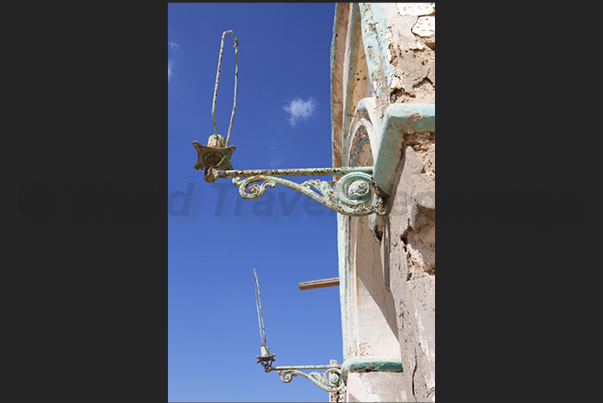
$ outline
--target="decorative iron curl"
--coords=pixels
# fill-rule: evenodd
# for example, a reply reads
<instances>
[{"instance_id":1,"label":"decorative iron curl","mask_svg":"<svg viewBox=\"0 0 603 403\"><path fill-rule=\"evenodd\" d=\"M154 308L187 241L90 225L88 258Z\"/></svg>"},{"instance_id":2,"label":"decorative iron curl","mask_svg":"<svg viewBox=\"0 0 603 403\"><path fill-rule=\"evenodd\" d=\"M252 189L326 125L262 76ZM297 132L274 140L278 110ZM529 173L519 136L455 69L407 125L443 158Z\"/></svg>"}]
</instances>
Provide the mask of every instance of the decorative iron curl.
<instances>
[{"instance_id":1,"label":"decorative iron curl","mask_svg":"<svg viewBox=\"0 0 603 403\"><path fill-rule=\"evenodd\" d=\"M354 207L367 204L370 201L372 196L371 185L374 185L372 177L365 173L357 172L348 174L341 178L335 185L335 196L343 203L349 206Z\"/></svg>"},{"instance_id":2,"label":"decorative iron curl","mask_svg":"<svg viewBox=\"0 0 603 403\"><path fill-rule=\"evenodd\" d=\"M239 192L242 197L248 200L256 200L262 196L269 185L272 189L279 184L302 193L328 208L341 214L353 216L363 216L375 213L379 215L385 215L384 202L372 177L368 174L360 172L353 172L345 175L337 182L331 181L309 180L299 184L285 179L264 175L257 175L242 179L238 177L233 178L233 184L239 187ZM258 185L254 182L264 182ZM321 193L314 192L313 188Z\"/></svg>"},{"instance_id":3,"label":"decorative iron curl","mask_svg":"<svg viewBox=\"0 0 603 403\"><path fill-rule=\"evenodd\" d=\"M323 373L315 372L305 373L301 371L293 369L283 370L278 370L277 372L283 382L287 383L291 382L292 378L299 375L309 380L322 389L328 392L335 393L342 391L345 387L345 384L339 368L330 368Z\"/></svg>"},{"instance_id":4,"label":"decorative iron curl","mask_svg":"<svg viewBox=\"0 0 603 403\"><path fill-rule=\"evenodd\" d=\"M239 177L233 178L233 184L239 187L239 192L242 197L247 200L255 200L263 196L268 186L274 188L276 185L274 178L263 177L267 179L258 179L258 176L255 176L242 180ZM261 185L251 183L255 182L264 181Z\"/></svg>"}]
</instances>

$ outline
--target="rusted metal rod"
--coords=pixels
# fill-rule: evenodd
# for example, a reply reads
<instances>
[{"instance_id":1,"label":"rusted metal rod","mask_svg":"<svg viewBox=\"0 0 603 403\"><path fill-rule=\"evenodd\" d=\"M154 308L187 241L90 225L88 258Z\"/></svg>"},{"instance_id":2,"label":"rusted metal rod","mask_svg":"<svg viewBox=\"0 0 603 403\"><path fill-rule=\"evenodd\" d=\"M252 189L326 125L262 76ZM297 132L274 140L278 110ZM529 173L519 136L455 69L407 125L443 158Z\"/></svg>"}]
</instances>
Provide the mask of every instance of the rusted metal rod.
<instances>
[{"instance_id":1,"label":"rusted metal rod","mask_svg":"<svg viewBox=\"0 0 603 403\"><path fill-rule=\"evenodd\" d=\"M293 176L297 177L302 176L321 176L344 175L355 172L360 172L368 174L373 174L373 167L343 167L341 168L323 168L301 169L279 169L257 170L231 170L215 171L214 175L218 178L250 177L259 175L268 176Z\"/></svg>"},{"instance_id":2,"label":"rusted metal rod","mask_svg":"<svg viewBox=\"0 0 603 403\"><path fill-rule=\"evenodd\" d=\"M235 75L234 96L233 107L227 136L226 141L226 147L228 146L234 115L236 107L237 89L238 71L238 41L235 36L233 30L229 30L223 32L221 40L221 44L218 63L212 108L212 116L214 128L214 135L217 135L217 128L215 118L215 109L221 65L224 46L224 38L227 33L231 33L233 38L235 53L235 63L236 61Z\"/></svg>"},{"instance_id":3,"label":"rusted metal rod","mask_svg":"<svg viewBox=\"0 0 603 403\"><path fill-rule=\"evenodd\" d=\"M271 366L270 369L273 370L301 370L318 369L322 369L341 368L341 365L302 365L300 366Z\"/></svg>"}]
</instances>

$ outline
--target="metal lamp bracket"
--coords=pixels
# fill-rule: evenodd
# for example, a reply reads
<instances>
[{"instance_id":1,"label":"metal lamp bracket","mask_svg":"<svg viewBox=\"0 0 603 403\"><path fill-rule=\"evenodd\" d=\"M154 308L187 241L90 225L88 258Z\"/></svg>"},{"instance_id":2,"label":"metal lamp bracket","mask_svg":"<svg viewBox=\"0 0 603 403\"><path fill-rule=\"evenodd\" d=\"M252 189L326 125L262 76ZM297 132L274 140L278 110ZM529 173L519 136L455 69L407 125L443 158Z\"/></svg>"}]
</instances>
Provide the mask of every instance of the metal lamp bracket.
<instances>
[{"instance_id":1,"label":"metal lamp bracket","mask_svg":"<svg viewBox=\"0 0 603 403\"><path fill-rule=\"evenodd\" d=\"M229 146L229 142L236 105L238 72L238 43L233 30L223 32L221 42L212 108L212 114L214 129L214 134L209 137L207 147L194 140L193 144L198 154L198 160L193 169L204 171L206 181L212 183L221 178L232 178L234 185L239 187L239 192L242 197L248 200L255 200L263 195L267 187L273 188L278 184L282 185L302 193L313 199L326 207L341 214L352 216L366 216L374 213L380 216L385 215L384 199L380 190L373 178L373 167L343 168L286 169L268 170L234 170L231 164L231 158L236 146ZM218 134L215 118L215 109L224 44L224 36L231 32L234 44L236 65L233 106L228 133L226 138ZM330 176L332 175L344 175L337 181L324 181L313 179L299 184L277 176Z\"/></svg>"},{"instance_id":2,"label":"metal lamp bracket","mask_svg":"<svg viewBox=\"0 0 603 403\"><path fill-rule=\"evenodd\" d=\"M373 167L314 168L306 169L239 170L220 170L216 167L204 166L206 162L203 158L202 150L195 141L199 156L199 160L194 169L205 168L205 180L212 183L221 178L232 178L234 185L239 187L239 194L246 200L256 200L264 194L267 187L273 188L278 184L302 193L328 208L342 214L352 216L364 216L372 214L385 215L384 197L372 177ZM331 175L344 175L339 180L327 181L312 179L299 184L295 182L278 177L281 176L296 177L309 176L329 176Z\"/></svg>"},{"instance_id":3,"label":"metal lamp bracket","mask_svg":"<svg viewBox=\"0 0 603 403\"><path fill-rule=\"evenodd\" d=\"M263 319L263 314L261 306L261 299L258 279L254 268L254 279L256 298L256 303L261 342L260 356L257 356L258 361L264 368L265 372L269 372L276 370L283 382L287 383L291 382L292 378L299 375L309 380L322 389L329 392L339 392L345 388L345 379L342 375L342 367L338 365L297 366L286 366L273 367L272 364L275 360L276 353L271 355L268 347L266 343L266 336ZM324 373L315 372L307 373L300 371L309 369L326 369Z\"/></svg>"},{"instance_id":4,"label":"metal lamp bracket","mask_svg":"<svg viewBox=\"0 0 603 403\"><path fill-rule=\"evenodd\" d=\"M262 362L266 372L276 371L284 383L289 383L296 376L301 376L309 380L322 389L328 392L334 393L345 391L347 378L350 372L403 372L401 361L398 357L366 357L354 358L346 360L343 365L319 365L297 366L270 366L274 360L274 355L266 358L268 362ZM306 373L301 370L311 370L316 369L325 370L325 373L315 372ZM259 363L263 357L258 357Z\"/></svg>"},{"instance_id":5,"label":"metal lamp bracket","mask_svg":"<svg viewBox=\"0 0 603 403\"><path fill-rule=\"evenodd\" d=\"M301 376L309 380L322 389L328 392L335 393L345 390L346 385L341 370L341 365L319 365L297 366L279 366L273 367L269 365L265 367L266 372L276 371L284 383L289 383L296 376ZM304 373L300 370L310 370L312 369L324 369L325 373L317 372Z\"/></svg>"}]
</instances>

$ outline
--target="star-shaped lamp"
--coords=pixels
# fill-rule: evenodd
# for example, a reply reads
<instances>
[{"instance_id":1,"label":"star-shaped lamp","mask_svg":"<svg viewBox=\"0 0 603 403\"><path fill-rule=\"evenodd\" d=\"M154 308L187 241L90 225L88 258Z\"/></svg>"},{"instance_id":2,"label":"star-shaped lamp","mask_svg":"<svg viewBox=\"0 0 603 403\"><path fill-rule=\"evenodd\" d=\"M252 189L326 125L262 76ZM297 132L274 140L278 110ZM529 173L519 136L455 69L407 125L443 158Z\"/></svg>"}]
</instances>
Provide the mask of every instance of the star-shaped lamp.
<instances>
[{"instance_id":1,"label":"star-shaped lamp","mask_svg":"<svg viewBox=\"0 0 603 403\"><path fill-rule=\"evenodd\" d=\"M261 356L257 356L257 360L258 359L256 363L260 363L264 368L266 373L267 372L271 372L270 371L271 364L275 361L275 354L270 355L269 351L267 346L261 346Z\"/></svg>"},{"instance_id":2,"label":"star-shaped lamp","mask_svg":"<svg viewBox=\"0 0 603 403\"><path fill-rule=\"evenodd\" d=\"M232 153L236 150L235 146L224 147L225 143L225 138L217 133L209 137L207 146L203 145L196 141L192 143L198 154L198 160L194 167L195 170L203 169L205 173L205 180L211 183L216 181L216 177L210 173L214 170L220 169L225 170L232 170L234 169L231 164L231 159Z\"/></svg>"}]
</instances>

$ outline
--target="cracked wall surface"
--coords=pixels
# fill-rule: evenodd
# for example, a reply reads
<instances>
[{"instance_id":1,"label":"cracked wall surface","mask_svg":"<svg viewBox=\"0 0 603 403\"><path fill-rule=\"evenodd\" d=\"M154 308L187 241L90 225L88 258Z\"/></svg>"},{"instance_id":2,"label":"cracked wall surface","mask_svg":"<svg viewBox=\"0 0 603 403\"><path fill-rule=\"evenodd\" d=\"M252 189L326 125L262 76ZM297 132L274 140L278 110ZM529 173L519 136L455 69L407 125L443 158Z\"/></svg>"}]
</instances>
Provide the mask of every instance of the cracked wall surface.
<instances>
[{"instance_id":1,"label":"cracked wall surface","mask_svg":"<svg viewBox=\"0 0 603 403\"><path fill-rule=\"evenodd\" d=\"M404 379L406 383L405 387L410 401L435 401L435 206L426 200L425 195L433 195L434 177L427 175L425 164L411 146L407 146L402 160L399 165L391 194L390 210L384 224L383 237L381 244L382 253L387 255L385 270L389 270L390 284L396 312L396 322L401 352L402 365L407 375ZM431 161L426 156L424 161Z\"/></svg>"},{"instance_id":2,"label":"cracked wall surface","mask_svg":"<svg viewBox=\"0 0 603 403\"><path fill-rule=\"evenodd\" d=\"M405 388L409 401L435 401L435 133L430 132L405 133L402 146L403 156L397 167L393 186L389 193L389 212L384 222L381 246L384 263L389 274L390 287L394 300L402 363L405 373ZM390 103L435 104L435 3L391 3L382 5L387 13L389 24L387 28L388 58L395 71L390 83Z\"/></svg>"},{"instance_id":3,"label":"cracked wall surface","mask_svg":"<svg viewBox=\"0 0 603 403\"><path fill-rule=\"evenodd\" d=\"M388 55L390 63L396 70L390 86L390 103L435 103L435 3L391 3L383 5L388 15L390 25L388 29Z\"/></svg>"},{"instance_id":4,"label":"cracked wall surface","mask_svg":"<svg viewBox=\"0 0 603 403\"><path fill-rule=\"evenodd\" d=\"M342 328L344 343L344 357L400 356L404 373L353 373L348 380L344 401L435 401L435 131L413 132L400 128L386 134L400 137L400 157L395 157L391 164L392 188L385 190L388 195L388 212L380 223L370 227L365 218L338 217L340 257L340 277L347 285L340 284L342 292ZM332 53L332 126L334 166L355 166L354 160L365 161L359 165L370 165L379 150L386 109L393 103L418 104L435 104L435 3L337 3ZM369 127L378 134L361 137L354 125L356 121L370 122ZM358 105L365 105L369 113L364 113ZM358 146L362 139L368 143Z\"/></svg>"}]
</instances>

